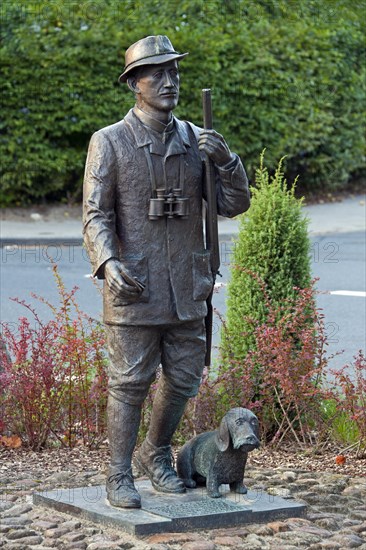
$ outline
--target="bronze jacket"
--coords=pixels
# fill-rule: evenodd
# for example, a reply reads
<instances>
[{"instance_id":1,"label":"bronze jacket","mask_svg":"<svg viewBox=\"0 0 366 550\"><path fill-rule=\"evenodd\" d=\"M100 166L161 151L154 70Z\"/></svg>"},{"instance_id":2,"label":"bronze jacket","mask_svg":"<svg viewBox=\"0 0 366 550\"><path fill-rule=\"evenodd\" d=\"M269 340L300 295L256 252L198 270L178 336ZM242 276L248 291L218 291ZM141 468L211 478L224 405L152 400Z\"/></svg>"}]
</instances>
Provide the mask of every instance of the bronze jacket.
<instances>
[{"instance_id":1,"label":"bronze jacket","mask_svg":"<svg viewBox=\"0 0 366 550\"><path fill-rule=\"evenodd\" d=\"M166 145L158 141L131 109L124 119L95 133L91 138L86 165L84 185L84 240L91 262L94 276L104 279L104 263L111 258L119 258L132 275L146 285L143 293L136 299L125 298L112 293L104 282L104 322L109 324L147 325L171 323L202 318L207 314L206 300L213 283L208 253L204 248L202 213L202 202L204 198L203 165L197 142L198 129L189 123L174 118L175 130L173 136ZM218 214L231 218L249 208L249 195L247 178L240 159L235 154L234 159L225 169L216 167ZM148 216L149 205L152 194L151 167L147 154L153 162L155 176L159 181L164 172L167 187L177 187L177 181L183 181L183 195L189 198L190 213L187 219L162 217L151 221Z\"/></svg>"}]
</instances>

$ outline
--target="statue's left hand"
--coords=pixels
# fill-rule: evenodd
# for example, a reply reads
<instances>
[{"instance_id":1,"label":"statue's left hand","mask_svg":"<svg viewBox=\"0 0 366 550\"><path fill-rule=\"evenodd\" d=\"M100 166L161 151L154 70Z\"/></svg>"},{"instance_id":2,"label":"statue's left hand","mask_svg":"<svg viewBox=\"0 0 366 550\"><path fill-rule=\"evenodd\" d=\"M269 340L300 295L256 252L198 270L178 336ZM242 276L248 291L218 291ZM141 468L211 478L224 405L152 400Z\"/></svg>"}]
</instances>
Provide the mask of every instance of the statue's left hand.
<instances>
[{"instance_id":1,"label":"statue's left hand","mask_svg":"<svg viewBox=\"0 0 366 550\"><path fill-rule=\"evenodd\" d=\"M221 167L231 162L233 158L227 145L222 135L214 130L201 130L199 140L198 138L199 149L208 155L212 160L215 164Z\"/></svg>"}]
</instances>

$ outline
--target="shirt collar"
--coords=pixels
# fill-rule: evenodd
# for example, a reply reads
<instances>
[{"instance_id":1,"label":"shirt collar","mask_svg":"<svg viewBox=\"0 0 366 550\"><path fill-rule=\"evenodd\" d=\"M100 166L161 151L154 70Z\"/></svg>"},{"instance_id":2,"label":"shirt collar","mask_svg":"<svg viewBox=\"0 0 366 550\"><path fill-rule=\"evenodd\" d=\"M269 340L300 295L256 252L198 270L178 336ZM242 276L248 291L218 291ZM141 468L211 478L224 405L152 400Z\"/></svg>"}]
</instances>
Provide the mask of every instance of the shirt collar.
<instances>
[{"instance_id":1,"label":"shirt collar","mask_svg":"<svg viewBox=\"0 0 366 550\"><path fill-rule=\"evenodd\" d=\"M163 144L149 132L148 128L135 113L132 108L126 115L125 120L132 129L136 142L138 148L150 145L149 152L164 156L168 156L176 154L183 154L187 152L186 148L191 146L185 123L181 122L177 118L173 116L172 124L173 128L173 134L167 145Z\"/></svg>"},{"instance_id":2,"label":"shirt collar","mask_svg":"<svg viewBox=\"0 0 366 550\"><path fill-rule=\"evenodd\" d=\"M155 131L161 134L167 133L172 131L174 127L174 119L172 115L171 119L168 124L165 124L156 119L152 117L146 112L142 110L135 106L133 109L134 114L137 116L142 123Z\"/></svg>"}]
</instances>

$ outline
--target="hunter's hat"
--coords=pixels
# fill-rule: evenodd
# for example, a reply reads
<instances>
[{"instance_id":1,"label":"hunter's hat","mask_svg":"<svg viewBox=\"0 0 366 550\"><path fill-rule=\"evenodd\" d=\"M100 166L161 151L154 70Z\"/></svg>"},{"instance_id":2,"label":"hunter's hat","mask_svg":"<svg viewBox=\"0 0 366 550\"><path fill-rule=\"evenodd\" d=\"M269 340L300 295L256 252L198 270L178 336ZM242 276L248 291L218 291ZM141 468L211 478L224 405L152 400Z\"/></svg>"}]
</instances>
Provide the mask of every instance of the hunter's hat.
<instances>
[{"instance_id":1,"label":"hunter's hat","mask_svg":"<svg viewBox=\"0 0 366 550\"><path fill-rule=\"evenodd\" d=\"M171 42L167 36L161 35L156 36L149 36L140 40L133 44L126 50L125 57L125 66L124 71L119 78L119 82L126 82L129 73L137 67L145 65L161 64L175 59L180 60L189 54L187 53L180 54L175 51Z\"/></svg>"}]
</instances>

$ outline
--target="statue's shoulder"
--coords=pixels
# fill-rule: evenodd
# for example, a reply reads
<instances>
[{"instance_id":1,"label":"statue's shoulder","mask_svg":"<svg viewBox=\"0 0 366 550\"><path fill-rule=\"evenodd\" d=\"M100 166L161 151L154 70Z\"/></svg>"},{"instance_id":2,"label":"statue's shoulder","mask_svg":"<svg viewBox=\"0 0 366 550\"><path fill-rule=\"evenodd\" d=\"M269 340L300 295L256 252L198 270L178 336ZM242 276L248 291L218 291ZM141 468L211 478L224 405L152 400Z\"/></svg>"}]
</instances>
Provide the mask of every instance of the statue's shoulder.
<instances>
[{"instance_id":1,"label":"statue's shoulder","mask_svg":"<svg viewBox=\"0 0 366 550\"><path fill-rule=\"evenodd\" d=\"M197 126L193 123L190 121L179 121L181 124L184 123L184 125L190 129L190 130L194 135L197 141L198 141L199 136L200 134L201 128Z\"/></svg>"},{"instance_id":2,"label":"statue's shoulder","mask_svg":"<svg viewBox=\"0 0 366 550\"><path fill-rule=\"evenodd\" d=\"M125 118L115 123L102 128L95 133L95 135L114 141L119 138L120 139L126 136L128 129L128 124Z\"/></svg>"},{"instance_id":3,"label":"statue's shoulder","mask_svg":"<svg viewBox=\"0 0 366 550\"><path fill-rule=\"evenodd\" d=\"M175 121L178 127L183 134L187 135L187 139L192 138L192 134L196 138L197 142L199 137L201 128L200 128L191 122L186 120L182 120L178 119L175 116Z\"/></svg>"}]
</instances>

